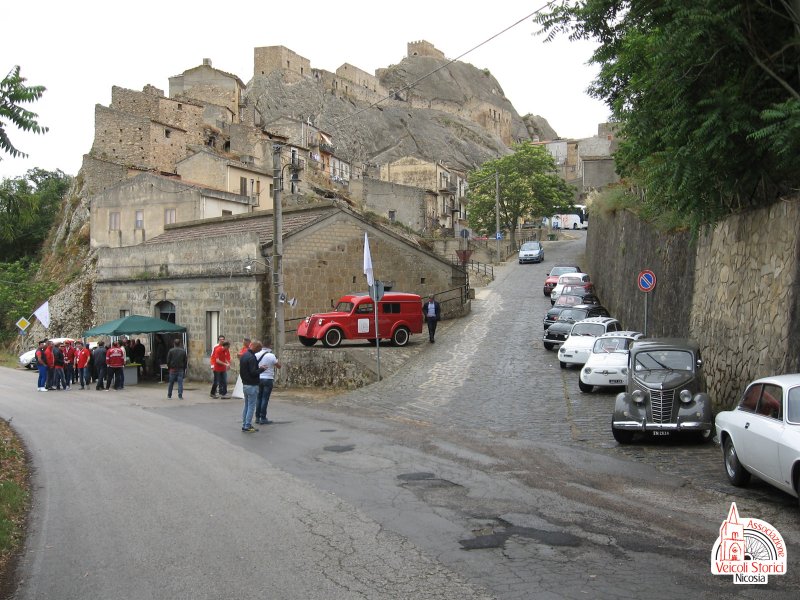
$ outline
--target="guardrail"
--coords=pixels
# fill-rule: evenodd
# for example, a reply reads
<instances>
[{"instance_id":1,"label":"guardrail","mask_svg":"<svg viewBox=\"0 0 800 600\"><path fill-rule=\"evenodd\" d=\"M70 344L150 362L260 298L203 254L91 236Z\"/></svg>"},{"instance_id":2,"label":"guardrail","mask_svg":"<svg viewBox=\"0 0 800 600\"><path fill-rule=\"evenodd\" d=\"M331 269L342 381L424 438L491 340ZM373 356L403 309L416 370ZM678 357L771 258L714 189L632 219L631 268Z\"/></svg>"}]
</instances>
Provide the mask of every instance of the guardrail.
<instances>
[{"instance_id":1,"label":"guardrail","mask_svg":"<svg viewBox=\"0 0 800 600\"><path fill-rule=\"evenodd\" d=\"M450 258L452 263L461 266L465 268L491 277L492 281L494 278L493 265L476 261L470 260L463 262L455 255Z\"/></svg>"}]
</instances>

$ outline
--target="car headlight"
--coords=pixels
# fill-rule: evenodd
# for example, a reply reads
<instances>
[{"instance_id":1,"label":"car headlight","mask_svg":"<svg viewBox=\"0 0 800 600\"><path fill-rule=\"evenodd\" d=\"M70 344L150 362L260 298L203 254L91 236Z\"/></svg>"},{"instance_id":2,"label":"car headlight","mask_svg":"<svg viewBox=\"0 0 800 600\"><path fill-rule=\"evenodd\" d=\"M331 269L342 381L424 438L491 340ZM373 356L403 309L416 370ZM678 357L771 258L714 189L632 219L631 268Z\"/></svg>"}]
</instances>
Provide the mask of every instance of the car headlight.
<instances>
[{"instance_id":1,"label":"car headlight","mask_svg":"<svg viewBox=\"0 0 800 600\"><path fill-rule=\"evenodd\" d=\"M687 404L692 401L692 395L690 391L685 389L680 391L679 397L681 402L685 404Z\"/></svg>"},{"instance_id":2,"label":"car headlight","mask_svg":"<svg viewBox=\"0 0 800 600\"><path fill-rule=\"evenodd\" d=\"M592 370L592 369L588 367L584 367L583 372L584 375L588 375L591 374Z\"/></svg>"},{"instance_id":3,"label":"car headlight","mask_svg":"<svg viewBox=\"0 0 800 600\"><path fill-rule=\"evenodd\" d=\"M632 392L631 397L634 402L638 404L643 404L645 400L646 396L644 392L640 389L637 389Z\"/></svg>"},{"instance_id":4,"label":"car headlight","mask_svg":"<svg viewBox=\"0 0 800 600\"><path fill-rule=\"evenodd\" d=\"M626 367L622 367L620 372L621 372L622 375L627 376L628 372L628 368Z\"/></svg>"},{"instance_id":5,"label":"car headlight","mask_svg":"<svg viewBox=\"0 0 800 600\"><path fill-rule=\"evenodd\" d=\"M324 321L322 320L324 319L320 318L318 320L318 326L322 326Z\"/></svg>"},{"instance_id":6,"label":"car headlight","mask_svg":"<svg viewBox=\"0 0 800 600\"><path fill-rule=\"evenodd\" d=\"M560 349L559 347L559 354L562 355L563 355L565 351L563 347L563 345Z\"/></svg>"}]
</instances>

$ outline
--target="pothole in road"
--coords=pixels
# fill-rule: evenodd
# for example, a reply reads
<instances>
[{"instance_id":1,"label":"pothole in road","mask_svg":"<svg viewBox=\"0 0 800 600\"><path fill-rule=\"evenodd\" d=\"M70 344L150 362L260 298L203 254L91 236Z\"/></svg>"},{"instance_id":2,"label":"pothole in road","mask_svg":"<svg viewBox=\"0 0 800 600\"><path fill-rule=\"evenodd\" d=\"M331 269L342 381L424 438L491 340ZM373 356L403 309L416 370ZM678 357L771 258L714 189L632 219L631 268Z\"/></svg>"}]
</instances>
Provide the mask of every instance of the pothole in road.
<instances>
[{"instance_id":1,"label":"pothole in road","mask_svg":"<svg viewBox=\"0 0 800 600\"><path fill-rule=\"evenodd\" d=\"M507 540L513 536L535 540L551 547L575 547L581 545L581 538L565 532L551 531L527 527L514 526L499 520L500 525L492 529L490 533L476 536L470 539L458 540L461 547L466 550L477 550L504 547Z\"/></svg>"},{"instance_id":2,"label":"pothole in road","mask_svg":"<svg viewBox=\"0 0 800 600\"><path fill-rule=\"evenodd\" d=\"M320 432L335 432L338 430L334 429L321 429Z\"/></svg>"},{"instance_id":3,"label":"pothole in road","mask_svg":"<svg viewBox=\"0 0 800 600\"><path fill-rule=\"evenodd\" d=\"M424 493L427 490L431 490L443 488L462 488L459 484L446 480L438 478L433 473L425 472L417 472L398 475L397 478L402 481L401 486Z\"/></svg>"},{"instance_id":4,"label":"pothole in road","mask_svg":"<svg viewBox=\"0 0 800 600\"><path fill-rule=\"evenodd\" d=\"M348 445L335 445L327 446L323 447L323 450L330 452L338 453L342 453L347 452L354 450L355 446L353 443Z\"/></svg>"}]
</instances>

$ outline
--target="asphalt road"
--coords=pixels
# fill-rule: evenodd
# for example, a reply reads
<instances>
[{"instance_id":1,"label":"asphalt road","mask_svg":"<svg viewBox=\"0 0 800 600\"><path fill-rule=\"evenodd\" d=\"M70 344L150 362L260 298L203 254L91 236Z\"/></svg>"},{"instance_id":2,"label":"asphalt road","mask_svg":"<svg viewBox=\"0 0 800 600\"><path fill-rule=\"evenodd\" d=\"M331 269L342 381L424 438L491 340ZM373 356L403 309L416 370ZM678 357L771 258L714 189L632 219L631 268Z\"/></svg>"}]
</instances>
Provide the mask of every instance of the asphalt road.
<instances>
[{"instance_id":1,"label":"asphalt road","mask_svg":"<svg viewBox=\"0 0 800 600\"><path fill-rule=\"evenodd\" d=\"M492 285L479 291L470 316L441 324L435 345L417 336L407 349L384 348L381 353L402 352L403 366L380 383L344 395L275 392L269 413L275 422L255 434L240 433L240 401L210 402L204 384L187 391L184 403L165 400L164 385L145 385L119 392L36 393L34 373L0 369L0 416L12 418L34 460L34 506L17 599L167 598L719 598L795 598L800 580L800 530L795 499L757 482L741 491L725 483L718 447L680 440L617 446L608 430L614 394L582 394L577 387L577 370L560 370L555 352L543 350L541 318L549 305L540 287L552 263L581 259L584 236L547 245L544 265L504 264ZM764 519L780 530L789 547L789 573L763 586L734 586L729 579L710 575L710 551L733 499L742 515Z\"/></svg>"}]
</instances>

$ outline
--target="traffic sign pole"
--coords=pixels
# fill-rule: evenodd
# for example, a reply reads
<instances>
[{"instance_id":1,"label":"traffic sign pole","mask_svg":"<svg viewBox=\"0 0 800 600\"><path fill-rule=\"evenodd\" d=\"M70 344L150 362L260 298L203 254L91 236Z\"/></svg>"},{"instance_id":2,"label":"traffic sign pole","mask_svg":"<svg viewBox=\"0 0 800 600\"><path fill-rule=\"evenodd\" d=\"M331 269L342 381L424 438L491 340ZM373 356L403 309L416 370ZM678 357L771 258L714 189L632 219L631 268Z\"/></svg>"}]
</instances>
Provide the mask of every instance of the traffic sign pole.
<instances>
[{"instance_id":1,"label":"traffic sign pole","mask_svg":"<svg viewBox=\"0 0 800 600\"><path fill-rule=\"evenodd\" d=\"M640 291L644 292L644 323L643 332L645 337L647 336L648 314L648 299L649 293L656 287L656 277L653 271L649 270L644 270L639 273L637 280L637 284Z\"/></svg>"}]
</instances>

